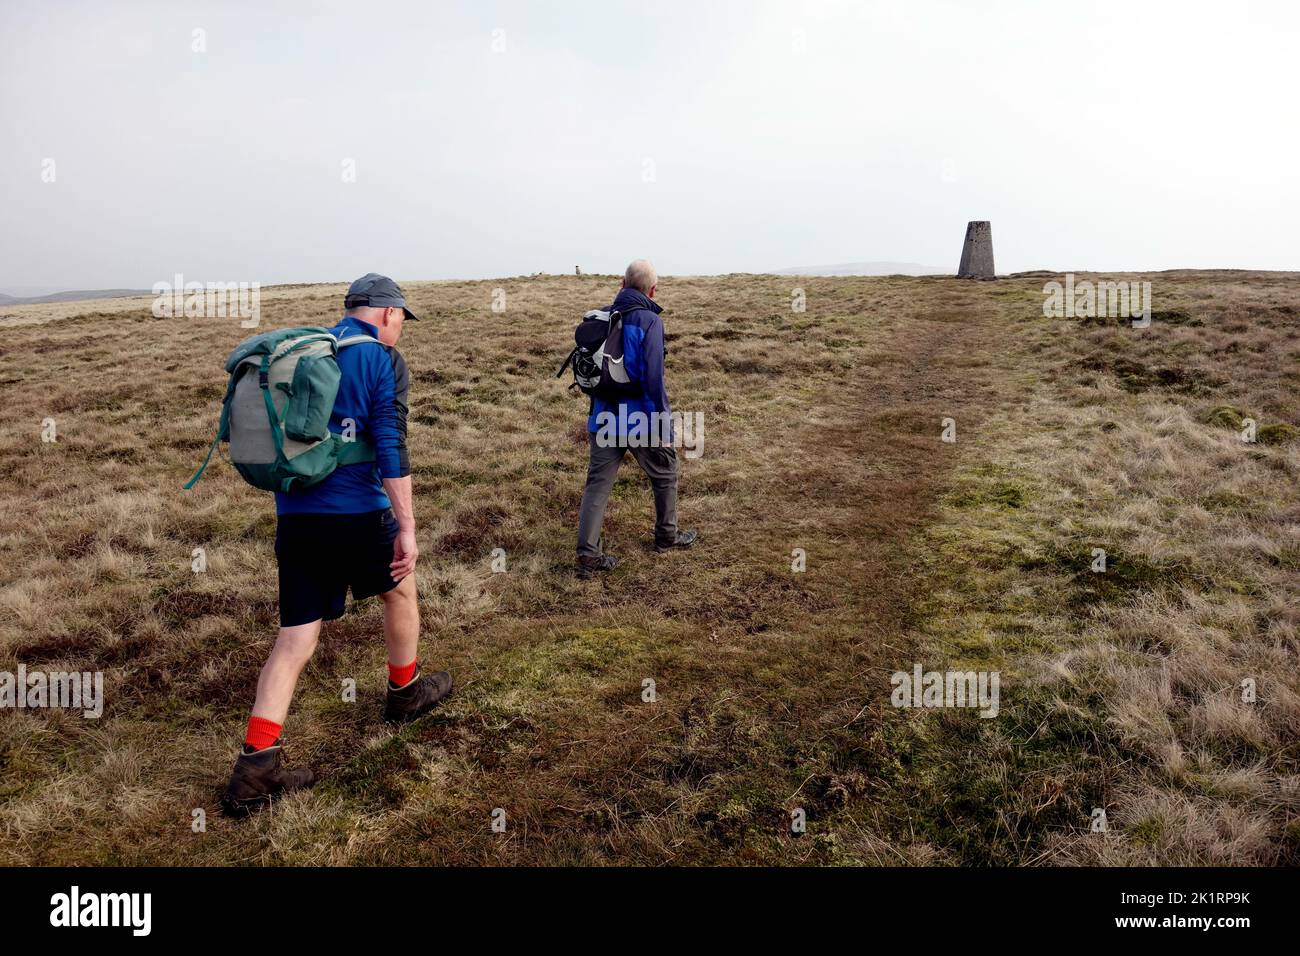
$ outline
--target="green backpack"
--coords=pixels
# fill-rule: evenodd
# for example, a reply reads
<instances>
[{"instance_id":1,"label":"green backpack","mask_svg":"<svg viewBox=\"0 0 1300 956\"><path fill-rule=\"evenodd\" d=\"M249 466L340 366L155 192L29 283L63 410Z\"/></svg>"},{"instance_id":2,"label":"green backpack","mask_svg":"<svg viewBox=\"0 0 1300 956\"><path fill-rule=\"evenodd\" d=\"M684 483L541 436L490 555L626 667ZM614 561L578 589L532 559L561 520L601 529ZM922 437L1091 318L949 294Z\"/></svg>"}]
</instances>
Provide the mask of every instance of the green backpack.
<instances>
[{"instance_id":1,"label":"green backpack","mask_svg":"<svg viewBox=\"0 0 1300 956\"><path fill-rule=\"evenodd\" d=\"M301 327L268 331L238 344L224 364L229 377L216 436L199 470L183 487L188 490L200 479L220 441L229 443L229 460L248 483L266 491L293 492L318 484L340 466L375 460L375 450L369 442L333 433L328 428L341 376L337 360L338 349L365 343L379 344L376 338L362 334L339 339L323 327Z\"/></svg>"}]
</instances>

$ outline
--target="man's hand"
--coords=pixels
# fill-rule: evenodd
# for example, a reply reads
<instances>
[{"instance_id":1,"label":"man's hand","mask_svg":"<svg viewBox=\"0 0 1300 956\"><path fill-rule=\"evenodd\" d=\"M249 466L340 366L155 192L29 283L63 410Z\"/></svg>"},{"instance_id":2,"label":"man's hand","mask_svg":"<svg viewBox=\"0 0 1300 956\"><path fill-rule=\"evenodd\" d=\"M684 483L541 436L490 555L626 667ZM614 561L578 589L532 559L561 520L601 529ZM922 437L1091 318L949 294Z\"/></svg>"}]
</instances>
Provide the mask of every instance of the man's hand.
<instances>
[{"instance_id":1,"label":"man's hand","mask_svg":"<svg viewBox=\"0 0 1300 956\"><path fill-rule=\"evenodd\" d=\"M390 566L390 574L394 581L399 581L413 572L419 553L414 529L400 531L393 545L393 560Z\"/></svg>"},{"instance_id":2,"label":"man's hand","mask_svg":"<svg viewBox=\"0 0 1300 956\"><path fill-rule=\"evenodd\" d=\"M398 582L413 571L418 555L412 499L412 481L409 475L398 478L384 478L383 484L399 528L399 533L393 544L393 560L390 566L390 572L393 579Z\"/></svg>"}]
</instances>

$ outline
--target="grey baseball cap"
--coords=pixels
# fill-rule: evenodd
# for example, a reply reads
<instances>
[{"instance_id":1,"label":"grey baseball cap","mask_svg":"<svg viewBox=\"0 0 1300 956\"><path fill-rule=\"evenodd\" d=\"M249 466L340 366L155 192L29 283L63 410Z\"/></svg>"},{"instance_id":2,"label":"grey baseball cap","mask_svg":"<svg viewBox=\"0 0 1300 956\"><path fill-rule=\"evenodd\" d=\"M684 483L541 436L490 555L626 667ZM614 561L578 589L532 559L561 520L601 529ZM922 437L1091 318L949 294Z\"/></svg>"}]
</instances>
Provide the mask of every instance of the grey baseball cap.
<instances>
[{"instance_id":1,"label":"grey baseball cap","mask_svg":"<svg viewBox=\"0 0 1300 956\"><path fill-rule=\"evenodd\" d=\"M395 281L385 276L375 273L369 273L351 283L345 297L345 308L368 306L379 308L392 307L402 307L407 319L414 321L419 318L407 308L403 291Z\"/></svg>"}]
</instances>

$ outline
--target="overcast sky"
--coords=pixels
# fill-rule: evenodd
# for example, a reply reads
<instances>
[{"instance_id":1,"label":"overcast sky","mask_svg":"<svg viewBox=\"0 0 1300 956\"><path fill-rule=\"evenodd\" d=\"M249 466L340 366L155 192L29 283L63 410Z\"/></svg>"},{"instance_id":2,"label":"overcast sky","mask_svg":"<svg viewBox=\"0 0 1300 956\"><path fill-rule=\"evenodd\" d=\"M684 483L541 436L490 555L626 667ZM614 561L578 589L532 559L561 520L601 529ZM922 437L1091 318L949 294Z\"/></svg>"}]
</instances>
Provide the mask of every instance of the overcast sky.
<instances>
[{"instance_id":1,"label":"overcast sky","mask_svg":"<svg viewBox=\"0 0 1300 956\"><path fill-rule=\"evenodd\" d=\"M1229 267L1300 270L1300 3L789 2L344 2L1 2L0 13L0 204L0 289L146 287L180 272L190 281L343 281L372 269L406 279L505 276L536 272L619 271L632 257L650 256L664 274L736 272L877 259L956 268L967 220L991 219L999 272L1038 268L1106 270Z\"/></svg>"}]
</instances>

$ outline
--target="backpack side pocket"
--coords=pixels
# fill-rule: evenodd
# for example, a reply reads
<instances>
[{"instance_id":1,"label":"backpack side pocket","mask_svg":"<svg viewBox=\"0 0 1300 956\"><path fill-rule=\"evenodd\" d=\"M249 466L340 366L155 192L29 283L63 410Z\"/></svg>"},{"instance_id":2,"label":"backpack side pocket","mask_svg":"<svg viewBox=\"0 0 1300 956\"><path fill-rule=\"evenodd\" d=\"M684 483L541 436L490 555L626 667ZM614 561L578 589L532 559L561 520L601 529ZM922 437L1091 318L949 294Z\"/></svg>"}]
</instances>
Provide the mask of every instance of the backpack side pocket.
<instances>
[{"instance_id":1,"label":"backpack side pocket","mask_svg":"<svg viewBox=\"0 0 1300 956\"><path fill-rule=\"evenodd\" d=\"M342 373L332 353L321 355L304 355L298 360L292 376L288 399L284 414L283 426L286 437L299 442L310 443L325 440L330 434L328 426Z\"/></svg>"}]
</instances>

